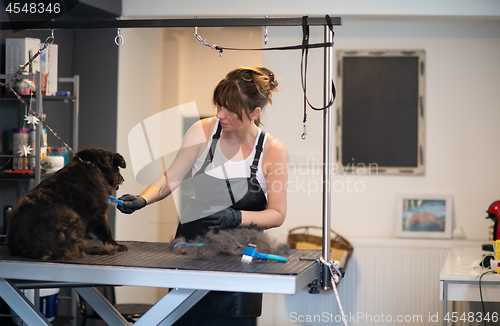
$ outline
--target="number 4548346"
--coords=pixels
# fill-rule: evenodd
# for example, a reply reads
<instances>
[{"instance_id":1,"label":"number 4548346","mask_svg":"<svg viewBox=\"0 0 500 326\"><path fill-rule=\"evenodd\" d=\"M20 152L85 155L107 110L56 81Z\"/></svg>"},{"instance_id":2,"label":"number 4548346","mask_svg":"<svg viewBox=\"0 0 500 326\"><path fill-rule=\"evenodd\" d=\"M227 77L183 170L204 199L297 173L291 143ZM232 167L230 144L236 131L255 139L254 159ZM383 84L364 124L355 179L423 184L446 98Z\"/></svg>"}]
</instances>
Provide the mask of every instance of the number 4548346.
<instances>
[{"instance_id":1,"label":"number 4548346","mask_svg":"<svg viewBox=\"0 0 500 326\"><path fill-rule=\"evenodd\" d=\"M449 322L456 322L460 321L469 322L481 322L485 321L490 322L498 322L499 319L498 312L494 312L490 314L488 311L484 316L482 312L478 312L474 313L475 312L462 313L460 316L458 312L449 312L442 318Z\"/></svg>"},{"instance_id":2,"label":"number 4548346","mask_svg":"<svg viewBox=\"0 0 500 326\"><path fill-rule=\"evenodd\" d=\"M32 2L30 3L8 3L7 7L6 7L5 11L11 14L25 13L26 14L43 14L52 13L56 14L60 13L61 9L61 5L57 2L53 3L40 3Z\"/></svg>"}]
</instances>

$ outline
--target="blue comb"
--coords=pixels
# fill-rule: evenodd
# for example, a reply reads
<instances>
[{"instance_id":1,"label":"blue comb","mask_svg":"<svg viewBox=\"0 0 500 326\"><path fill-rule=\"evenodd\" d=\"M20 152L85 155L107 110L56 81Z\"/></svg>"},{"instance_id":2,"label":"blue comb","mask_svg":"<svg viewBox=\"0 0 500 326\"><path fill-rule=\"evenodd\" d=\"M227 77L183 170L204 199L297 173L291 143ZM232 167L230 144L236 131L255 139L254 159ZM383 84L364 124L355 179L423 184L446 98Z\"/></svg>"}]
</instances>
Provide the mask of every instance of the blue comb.
<instances>
[{"instance_id":1,"label":"blue comb","mask_svg":"<svg viewBox=\"0 0 500 326\"><path fill-rule=\"evenodd\" d=\"M268 254L262 254L258 252L257 252L255 247L246 247L243 251L243 255L241 261L245 263L251 263L253 259L272 260L282 262L287 262L287 258L281 256Z\"/></svg>"},{"instance_id":2,"label":"blue comb","mask_svg":"<svg viewBox=\"0 0 500 326\"><path fill-rule=\"evenodd\" d=\"M205 245L202 243L192 243L180 242L176 244L172 247L175 248L179 245L184 245L189 246L200 247Z\"/></svg>"},{"instance_id":3,"label":"blue comb","mask_svg":"<svg viewBox=\"0 0 500 326\"><path fill-rule=\"evenodd\" d=\"M113 205L111 206L117 207L119 205L123 205L124 203L123 201L118 199L111 195L109 195L108 204Z\"/></svg>"}]
</instances>

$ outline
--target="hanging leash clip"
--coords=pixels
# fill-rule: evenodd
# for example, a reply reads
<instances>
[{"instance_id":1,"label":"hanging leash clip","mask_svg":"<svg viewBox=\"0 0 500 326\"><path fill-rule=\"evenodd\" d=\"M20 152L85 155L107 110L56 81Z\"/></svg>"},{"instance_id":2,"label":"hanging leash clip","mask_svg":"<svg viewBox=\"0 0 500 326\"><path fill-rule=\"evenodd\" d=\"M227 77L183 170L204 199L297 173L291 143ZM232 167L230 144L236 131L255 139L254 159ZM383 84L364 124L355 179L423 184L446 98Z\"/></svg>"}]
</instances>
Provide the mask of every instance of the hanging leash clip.
<instances>
[{"instance_id":1,"label":"hanging leash clip","mask_svg":"<svg viewBox=\"0 0 500 326\"><path fill-rule=\"evenodd\" d=\"M55 38L54 35L54 29L51 30L51 35L47 37L43 45L40 49L40 51L42 51L46 49L49 45L53 44Z\"/></svg>"},{"instance_id":2,"label":"hanging leash clip","mask_svg":"<svg viewBox=\"0 0 500 326\"><path fill-rule=\"evenodd\" d=\"M328 103L321 107L314 107L310 102L307 97L307 71L308 57L309 49L313 47L309 44L310 38L310 33L308 21L308 17L303 15L302 23L302 27L303 37L302 41L301 72L301 84L303 91L304 96L303 100L304 114L304 133L302 134L302 138L304 141L307 134L305 130L305 125L307 114L307 108L308 106L314 110L319 111L328 109L332 106L335 99L336 93L334 82L332 77L331 83L332 87L332 95ZM328 27L333 34L333 25L330 17L327 14L325 17ZM333 38L331 43L324 43L323 46L333 46Z\"/></svg>"},{"instance_id":3,"label":"hanging leash clip","mask_svg":"<svg viewBox=\"0 0 500 326\"><path fill-rule=\"evenodd\" d=\"M219 50L221 56L222 53L222 49L220 49L216 46L218 45L212 45L210 44L198 34L198 27L195 27L195 31L194 35L197 39L202 45L207 46L213 49L214 50Z\"/></svg>"},{"instance_id":4,"label":"hanging leash clip","mask_svg":"<svg viewBox=\"0 0 500 326\"><path fill-rule=\"evenodd\" d=\"M303 127L303 134L301 136L302 139L305 140L307 135L307 132L306 123L304 120Z\"/></svg>"},{"instance_id":5,"label":"hanging leash clip","mask_svg":"<svg viewBox=\"0 0 500 326\"><path fill-rule=\"evenodd\" d=\"M115 43L118 47L119 46L123 44L123 36L121 36L120 32L120 28L117 28L117 36L115 38Z\"/></svg>"},{"instance_id":6,"label":"hanging leash clip","mask_svg":"<svg viewBox=\"0 0 500 326\"><path fill-rule=\"evenodd\" d=\"M123 39L123 35L122 37L120 33L120 28L117 28L117 35L114 40L115 40L115 44L118 46L122 45L124 41ZM118 20L120 20L120 17L115 18Z\"/></svg>"},{"instance_id":7,"label":"hanging leash clip","mask_svg":"<svg viewBox=\"0 0 500 326\"><path fill-rule=\"evenodd\" d=\"M268 26L265 26L264 42L265 45L267 45L268 39ZM268 17L266 14L265 18L267 19Z\"/></svg>"}]
</instances>

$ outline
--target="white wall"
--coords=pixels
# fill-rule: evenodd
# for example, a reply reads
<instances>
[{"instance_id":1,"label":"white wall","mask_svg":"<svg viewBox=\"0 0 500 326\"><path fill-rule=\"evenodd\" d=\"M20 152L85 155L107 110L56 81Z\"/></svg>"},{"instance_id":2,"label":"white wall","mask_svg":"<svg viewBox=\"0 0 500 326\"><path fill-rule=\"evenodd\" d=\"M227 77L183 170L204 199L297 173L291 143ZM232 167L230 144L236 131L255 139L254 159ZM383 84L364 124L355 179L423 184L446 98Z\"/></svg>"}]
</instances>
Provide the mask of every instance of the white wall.
<instances>
[{"instance_id":1,"label":"white wall","mask_svg":"<svg viewBox=\"0 0 500 326\"><path fill-rule=\"evenodd\" d=\"M138 33L125 29L120 32L124 38L124 42L119 51L118 102L117 133L117 151L123 155L128 163L127 168L121 171L125 181L121 186L118 195L127 194L139 194L145 188L136 182L131 168L128 145L128 133L137 123L158 112L164 90L164 86L156 73L156 80L150 76L163 68L163 43L156 41L163 39L163 29L143 29ZM116 212L116 239L123 240L159 241L159 213L164 203L144 208L139 214L128 215ZM133 298L133 302L150 302L157 297L157 290L153 288L139 290L129 287L118 287L116 291L117 299L119 303L127 298Z\"/></svg>"},{"instance_id":2,"label":"white wall","mask_svg":"<svg viewBox=\"0 0 500 326\"><path fill-rule=\"evenodd\" d=\"M485 220L485 211L492 202L500 197L498 186L500 155L497 143L500 138L500 107L497 94L500 85L500 22L466 21L404 20L346 20L343 27L335 28L335 49L424 49L426 53L426 171L424 176L395 176L373 175L369 176L333 175L332 202L332 225L335 230L347 237L369 238L389 238L395 235L396 197L397 193L448 193L453 195L456 226L463 228L468 239L485 239L491 220ZM282 140L290 150L292 161L299 162L305 158L299 154L305 153L317 163L321 152L321 114L309 110L309 132L307 141L300 140L302 115L302 104L300 100L299 53L265 52L264 64L273 69L282 81L283 91L276 96L274 108L268 111L267 130ZM273 232L283 239L287 230L295 226L310 224L320 225L321 207L321 192L317 191L308 194L307 188L303 191L298 187L292 187L289 193L289 211L285 225ZM270 28L270 46L277 44L293 44L299 41L300 28L281 28ZM321 88L321 61L310 58L309 89ZM321 181L320 171L300 169L297 182L314 189L316 183ZM311 90L312 102L321 105L321 94L314 95ZM322 40L322 30L314 29L316 42ZM285 127L280 119L287 116L287 123ZM290 175L292 182L298 176Z\"/></svg>"}]
</instances>

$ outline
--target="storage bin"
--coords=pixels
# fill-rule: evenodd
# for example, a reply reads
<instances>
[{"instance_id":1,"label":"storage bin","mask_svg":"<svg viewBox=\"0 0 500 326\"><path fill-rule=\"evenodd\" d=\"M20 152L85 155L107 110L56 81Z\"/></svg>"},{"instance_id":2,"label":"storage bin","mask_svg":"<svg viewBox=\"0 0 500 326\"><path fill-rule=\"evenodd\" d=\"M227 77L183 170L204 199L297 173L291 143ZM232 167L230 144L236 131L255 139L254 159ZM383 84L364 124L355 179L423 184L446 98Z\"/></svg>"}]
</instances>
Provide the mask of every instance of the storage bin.
<instances>
[{"instance_id":1,"label":"storage bin","mask_svg":"<svg viewBox=\"0 0 500 326\"><path fill-rule=\"evenodd\" d=\"M50 322L54 320L58 313L58 298L59 288L51 288L47 289L40 289L40 311ZM27 298L29 300L33 303L34 301L34 289L25 289L21 290ZM19 326L24 325L22 319L18 317L11 308L11 313L13 314L12 321L14 324Z\"/></svg>"}]
</instances>

